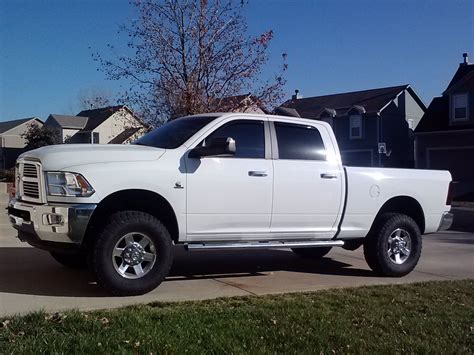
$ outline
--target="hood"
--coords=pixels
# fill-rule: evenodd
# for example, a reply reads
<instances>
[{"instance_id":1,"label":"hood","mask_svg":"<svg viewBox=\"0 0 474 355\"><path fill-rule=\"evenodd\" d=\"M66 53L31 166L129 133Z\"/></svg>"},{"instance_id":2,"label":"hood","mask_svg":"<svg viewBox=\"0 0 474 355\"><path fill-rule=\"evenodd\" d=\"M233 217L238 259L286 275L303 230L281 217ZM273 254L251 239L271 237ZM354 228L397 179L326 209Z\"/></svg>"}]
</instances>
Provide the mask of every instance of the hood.
<instances>
[{"instance_id":1,"label":"hood","mask_svg":"<svg viewBox=\"0 0 474 355\"><path fill-rule=\"evenodd\" d=\"M42 147L34 150L23 153L19 158L31 158L40 160L44 170L61 170L79 165L114 162L141 161L148 161L160 159L166 149L136 145L129 145L111 144L107 145L93 144L61 144Z\"/></svg>"}]
</instances>

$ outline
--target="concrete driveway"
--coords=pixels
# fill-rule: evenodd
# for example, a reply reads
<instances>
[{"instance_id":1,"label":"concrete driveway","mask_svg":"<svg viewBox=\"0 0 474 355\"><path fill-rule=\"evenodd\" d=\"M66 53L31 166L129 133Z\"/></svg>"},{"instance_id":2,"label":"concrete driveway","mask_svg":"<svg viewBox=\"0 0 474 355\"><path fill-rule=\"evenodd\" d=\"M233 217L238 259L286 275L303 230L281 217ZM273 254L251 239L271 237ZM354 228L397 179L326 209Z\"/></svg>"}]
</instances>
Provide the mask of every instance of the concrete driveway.
<instances>
[{"instance_id":1,"label":"concrete driveway","mask_svg":"<svg viewBox=\"0 0 474 355\"><path fill-rule=\"evenodd\" d=\"M394 284L424 281L474 278L474 233L450 232L425 236L421 260L415 271L405 277L396 279L376 277L365 264L361 248L354 252L336 248L331 251L328 256L320 261L314 261L298 257L288 250L214 251L185 252L181 247L175 247L175 261L170 275L161 286L144 296L119 298L108 296L94 281L88 272L67 269L53 260L47 252L30 247L16 239L16 232L10 227L7 216L0 210L0 317L40 310L57 311L74 308L85 310L108 308L155 301L201 300L219 297L273 294L291 292L313 291L327 288L382 284ZM0 206L6 205L8 196L0 191Z\"/></svg>"},{"instance_id":2,"label":"concrete driveway","mask_svg":"<svg viewBox=\"0 0 474 355\"><path fill-rule=\"evenodd\" d=\"M351 252L335 248L329 255L319 262L303 259L286 250L261 250L224 252L213 251L186 252L181 248L176 248L175 262L171 274L161 286L145 296L120 298L110 297L97 286L87 272L70 270L56 263L47 253L16 242L12 233L0 236L0 317L43 309L49 311L56 311L74 308L86 310L116 307L130 304L163 301L197 300L231 296L257 295L320 290L328 288L381 284L392 284L422 281L474 278L474 234L454 232L426 236L421 260L415 271L405 277L397 279L376 277L366 265L361 250Z\"/></svg>"}]
</instances>

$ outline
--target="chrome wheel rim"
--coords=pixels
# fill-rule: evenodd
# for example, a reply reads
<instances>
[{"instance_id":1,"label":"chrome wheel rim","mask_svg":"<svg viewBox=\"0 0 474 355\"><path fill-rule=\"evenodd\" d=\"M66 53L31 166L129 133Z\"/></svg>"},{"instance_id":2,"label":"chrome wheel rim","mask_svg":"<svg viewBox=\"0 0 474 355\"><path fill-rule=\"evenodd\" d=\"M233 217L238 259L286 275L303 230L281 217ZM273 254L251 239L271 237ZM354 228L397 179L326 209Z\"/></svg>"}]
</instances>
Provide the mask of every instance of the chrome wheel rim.
<instances>
[{"instance_id":1,"label":"chrome wheel rim","mask_svg":"<svg viewBox=\"0 0 474 355\"><path fill-rule=\"evenodd\" d=\"M142 233L133 232L125 235L118 240L114 247L112 255L112 263L117 273L121 276L128 279L136 279L141 278L148 274L155 264L157 258L156 249L154 244L150 237Z\"/></svg>"},{"instance_id":2,"label":"chrome wheel rim","mask_svg":"<svg viewBox=\"0 0 474 355\"><path fill-rule=\"evenodd\" d=\"M388 245L387 252L390 259L393 263L399 265L405 263L409 257L411 253L411 249L412 245L411 238L410 234L404 229L398 228L392 232L388 239Z\"/></svg>"}]
</instances>

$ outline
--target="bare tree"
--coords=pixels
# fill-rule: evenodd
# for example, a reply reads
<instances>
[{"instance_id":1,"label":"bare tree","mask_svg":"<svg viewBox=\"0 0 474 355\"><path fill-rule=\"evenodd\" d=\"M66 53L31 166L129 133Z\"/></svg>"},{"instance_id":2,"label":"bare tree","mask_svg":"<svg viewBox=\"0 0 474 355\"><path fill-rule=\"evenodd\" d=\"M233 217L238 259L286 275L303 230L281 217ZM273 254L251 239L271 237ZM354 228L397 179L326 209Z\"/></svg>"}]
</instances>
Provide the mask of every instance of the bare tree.
<instances>
[{"instance_id":1,"label":"bare tree","mask_svg":"<svg viewBox=\"0 0 474 355\"><path fill-rule=\"evenodd\" d=\"M242 2L234 2L230 0L137 0L133 2L139 13L139 17L129 25L120 27L129 37L128 47L132 55L117 55L113 60L98 54L92 55L110 80L127 79L131 84L130 89L124 94L123 101L134 106L140 115L153 123L182 115L225 110L223 98L251 91L261 105L269 108L282 99L282 89L285 82L283 73L286 69L286 54L282 55L282 67L273 77L266 80L261 80L261 72L268 59L268 46L273 37L273 31L269 30L255 38L247 36L246 22L242 16ZM109 45L110 49L115 52L114 46Z\"/></svg>"},{"instance_id":2,"label":"bare tree","mask_svg":"<svg viewBox=\"0 0 474 355\"><path fill-rule=\"evenodd\" d=\"M82 110L87 110L106 107L111 105L112 101L110 92L105 90L94 88L90 89L81 91L78 96L79 102L79 108L82 112Z\"/></svg>"}]
</instances>

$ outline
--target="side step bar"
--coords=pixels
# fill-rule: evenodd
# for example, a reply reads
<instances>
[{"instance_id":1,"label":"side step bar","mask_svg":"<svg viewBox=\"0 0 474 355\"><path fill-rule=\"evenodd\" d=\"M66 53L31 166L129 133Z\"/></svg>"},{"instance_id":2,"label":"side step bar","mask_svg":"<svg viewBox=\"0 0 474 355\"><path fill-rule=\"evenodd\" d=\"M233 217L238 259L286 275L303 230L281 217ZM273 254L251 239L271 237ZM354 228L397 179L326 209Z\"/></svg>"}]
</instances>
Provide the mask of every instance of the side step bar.
<instances>
[{"instance_id":1,"label":"side step bar","mask_svg":"<svg viewBox=\"0 0 474 355\"><path fill-rule=\"evenodd\" d=\"M286 248L295 248L318 247L340 247L344 245L344 241L340 240L331 240L327 241L279 241L257 242L230 242L226 243L218 242L211 242L191 243L185 244L186 249L189 250L216 249L214 250L223 249L263 249Z\"/></svg>"}]
</instances>

